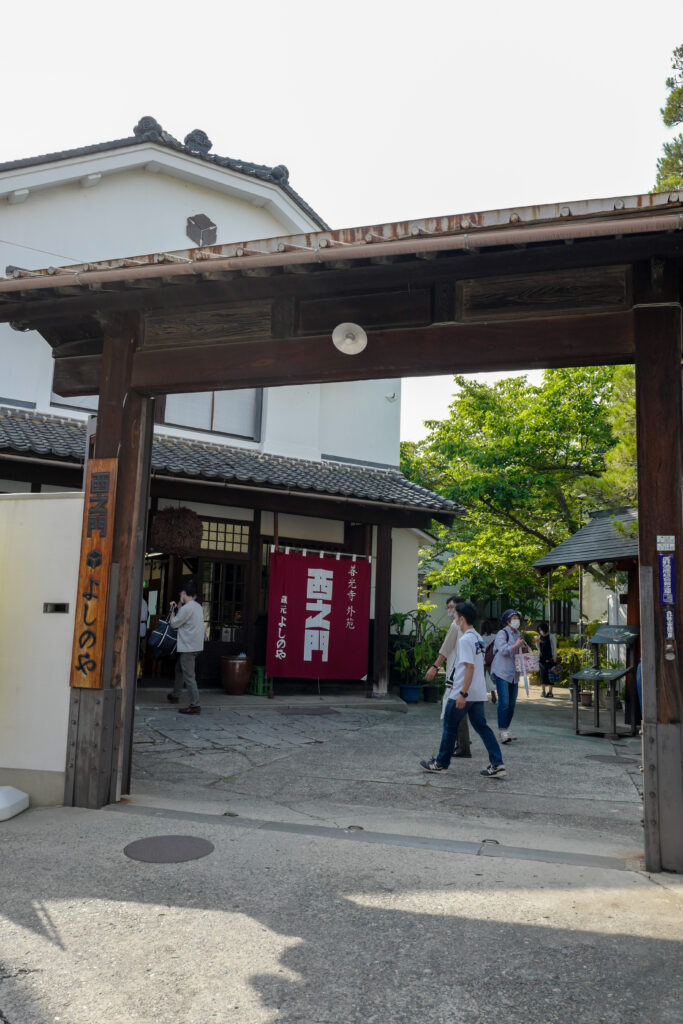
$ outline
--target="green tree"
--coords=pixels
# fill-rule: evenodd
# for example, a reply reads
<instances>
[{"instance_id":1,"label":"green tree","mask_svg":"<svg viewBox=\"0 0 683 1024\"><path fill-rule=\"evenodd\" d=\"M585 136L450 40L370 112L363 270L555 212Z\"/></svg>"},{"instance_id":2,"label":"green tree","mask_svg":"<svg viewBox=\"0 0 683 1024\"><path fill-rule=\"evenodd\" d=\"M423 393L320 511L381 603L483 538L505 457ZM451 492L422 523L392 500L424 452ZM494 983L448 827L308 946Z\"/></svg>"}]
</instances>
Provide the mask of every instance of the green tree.
<instances>
[{"instance_id":1,"label":"green tree","mask_svg":"<svg viewBox=\"0 0 683 1024\"><path fill-rule=\"evenodd\" d=\"M663 154L657 162L657 176L653 192L660 192L683 189L683 135L679 135L663 145ZM675 127L683 122L683 45L676 48L673 52L672 67L674 74L666 80L666 86L669 92L665 105L660 111L666 127Z\"/></svg>"},{"instance_id":2,"label":"green tree","mask_svg":"<svg viewBox=\"0 0 683 1024\"><path fill-rule=\"evenodd\" d=\"M605 468L605 457L615 444L608 416L612 398L615 367L593 367L545 371L541 386L531 385L525 377L509 378L490 385L462 376L454 378L458 389L447 420L429 423L430 435L422 442L404 447L403 468L412 479L464 506L464 514L450 527L439 529L427 580L435 584L467 583L470 593L481 599L506 594L521 604L546 593L546 584L532 567L534 561L578 529L587 509L585 496L595 488ZM565 596L575 584L574 577L555 575L553 592L555 597Z\"/></svg>"},{"instance_id":3,"label":"green tree","mask_svg":"<svg viewBox=\"0 0 683 1024\"><path fill-rule=\"evenodd\" d=\"M638 495L635 396L635 367L631 364L615 368L612 395L607 412L607 418L616 443L605 455L605 470L594 488L589 484L587 493L595 499L595 503L614 508L621 506L637 506Z\"/></svg>"}]
</instances>

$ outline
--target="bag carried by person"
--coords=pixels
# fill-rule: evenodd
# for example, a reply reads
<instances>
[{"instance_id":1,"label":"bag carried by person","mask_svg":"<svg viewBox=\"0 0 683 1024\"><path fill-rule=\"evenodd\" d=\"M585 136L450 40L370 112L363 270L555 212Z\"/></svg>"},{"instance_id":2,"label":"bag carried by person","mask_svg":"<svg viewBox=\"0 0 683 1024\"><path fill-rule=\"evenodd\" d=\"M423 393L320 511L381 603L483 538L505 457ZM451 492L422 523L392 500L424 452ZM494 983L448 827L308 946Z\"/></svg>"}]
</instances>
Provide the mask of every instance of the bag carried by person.
<instances>
[{"instance_id":1,"label":"bag carried by person","mask_svg":"<svg viewBox=\"0 0 683 1024\"><path fill-rule=\"evenodd\" d=\"M495 638L487 645L484 655L484 667L490 669L496 653L495 648ZM509 643L510 638L506 628L505 631L506 637Z\"/></svg>"},{"instance_id":2,"label":"bag carried by person","mask_svg":"<svg viewBox=\"0 0 683 1024\"><path fill-rule=\"evenodd\" d=\"M170 625L167 619L160 619L150 634L147 639L148 645L155 648L157 655L161 657L169 656L175 654L177 649L177 630Z\"/></svg>"},{"instance_id":3,"label":"bag carried by person","mask_svg":"<svg viewBox=\"0 0 683 1024\"><path fill-rule=\"evenodd\" d=\"M525 653L519 653L515 655L515 668L517 672L529 674L539 672L539 657L538 653L533 653L527 650Z\"/></svg>"}]
</instances>

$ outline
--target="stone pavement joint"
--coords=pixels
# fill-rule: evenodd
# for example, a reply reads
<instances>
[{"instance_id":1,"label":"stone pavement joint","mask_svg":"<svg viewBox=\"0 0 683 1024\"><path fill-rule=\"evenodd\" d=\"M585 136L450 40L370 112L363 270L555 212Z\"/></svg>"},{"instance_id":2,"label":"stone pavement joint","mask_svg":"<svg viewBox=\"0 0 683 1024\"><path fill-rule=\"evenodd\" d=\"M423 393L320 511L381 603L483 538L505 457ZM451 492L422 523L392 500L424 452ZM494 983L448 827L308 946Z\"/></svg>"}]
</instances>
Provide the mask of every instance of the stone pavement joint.
<instances>
[{"instance_id":1,"label":"stone pavement joint","mask_svg":"<svg viewBox=\"0 0 683 1024\"><path fill-rule=\"evenodd\" d=\"M223 816L122 803L107 806L107 810L147 817L210 823L297 835L306 835L343 841L361 842L459 854L591 867L623 871L642 870L642 857L621 858L508 846L500 844L494 840L486 840L476 843L434 838L425 836L414 836L366 831L349 826L337 828L244 818L234 814Z\"/></svg>"}]
</instances>

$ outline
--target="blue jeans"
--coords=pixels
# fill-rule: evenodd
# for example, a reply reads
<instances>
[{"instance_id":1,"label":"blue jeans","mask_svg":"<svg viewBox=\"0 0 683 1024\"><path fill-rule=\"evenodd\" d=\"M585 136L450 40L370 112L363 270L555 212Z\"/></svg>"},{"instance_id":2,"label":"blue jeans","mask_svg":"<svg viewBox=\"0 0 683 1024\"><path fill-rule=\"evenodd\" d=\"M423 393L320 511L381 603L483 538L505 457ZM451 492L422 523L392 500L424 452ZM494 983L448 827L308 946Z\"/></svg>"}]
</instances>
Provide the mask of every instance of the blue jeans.
<instances>
[{"instance_id":1,"label":"blue jeans","mask_svg":"<svg viewBox=\"0 0 683 1024\"><path fill-rule=\"evenodd\" d=\"M461 709L456 708L456 699L448 699L446 708L440 749L436 759L440 766L447 768L450 763L460 722L467 716L474 729L482 739L489 755L490 763L495 766L503 764L502 754L500 747L493 732L486 722L485 711L485 702L481 701L473 702L468 701L465 707Z\"/></svg>"},{"instance_id":2,"label":"blue jeans","mask_svg":"<svg viewBox=\"0 0 683 1024\"><path fill-rule=\"evenodd\" d=\"M497 707L498 725L500 731L507 731L512 720L517 699L518 689L518 683L505 681L493 673L492 677L495 684L499 699Z\"/></svg>"}]
</instances>

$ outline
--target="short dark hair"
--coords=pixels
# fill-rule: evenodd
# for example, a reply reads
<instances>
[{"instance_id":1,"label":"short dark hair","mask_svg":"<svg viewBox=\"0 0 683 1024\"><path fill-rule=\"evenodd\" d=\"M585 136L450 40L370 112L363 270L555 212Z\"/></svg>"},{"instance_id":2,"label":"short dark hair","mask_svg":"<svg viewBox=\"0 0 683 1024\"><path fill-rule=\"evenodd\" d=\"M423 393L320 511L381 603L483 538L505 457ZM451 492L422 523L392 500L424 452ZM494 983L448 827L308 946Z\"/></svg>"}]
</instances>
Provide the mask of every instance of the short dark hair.
<instances>
[{"instance_id":1,"label":"short dark hair","mask_svg":"<svg viewBox=\"0 0 683 1024\"><path fill-rule=\"evenodd\" d=\"M458 595L453 595L447 599L446 605L452 603L456 605L462 602L463 598Z\"/></svg>"},{"instance_id":2,"label":"short dark hair","mask_svg":"<svg viewBox=\"0 0 683 1024\"><path fill-rule=\"evenodd\" d=\"M197 593L196 587L193 581L191 579L182 584L181 588L181 592L185 592L188 597L196 597Z\"/></svg>"},{"instance_id":3,"label":"short dark hair","mask_svg":"<svg viewBox=\"0 0 683 1024\"><path fill-rule=\"evenodd\" d=\"M548 633L549 631L549 626L548 622L544 621L539 621L537 625L539 630Z\"/></svg>"},{"instance_id":4,"label":"short dark hair","mask_svg":"<svg viewBox=\"0 0 683 1024\"><path fill-rule=\"evenodd\" d=\"M466 620L469 625L472 625L478 616L477 608L472 602L466 601L460 601L456 606L456 611L458 615Z\"/></svg>"}]
</instances>

